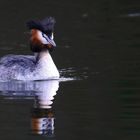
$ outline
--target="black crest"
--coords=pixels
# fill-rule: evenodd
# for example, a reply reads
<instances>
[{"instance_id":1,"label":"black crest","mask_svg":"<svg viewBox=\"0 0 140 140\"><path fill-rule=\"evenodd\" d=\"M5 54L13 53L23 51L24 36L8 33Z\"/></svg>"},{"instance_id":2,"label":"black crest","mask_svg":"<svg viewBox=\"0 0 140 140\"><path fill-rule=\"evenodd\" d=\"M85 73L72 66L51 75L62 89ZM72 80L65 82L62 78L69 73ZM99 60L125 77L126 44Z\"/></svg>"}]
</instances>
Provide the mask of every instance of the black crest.
<instances>
[{"instance_id":1,"label":"black crest","mask_svg":"<svg viewBox=\"0 0 140 140\"><path fill-rule=\"evenodd\" d=\"M36 29L40 30L44 33L51 34L53 32L55 23L56 22L54 18L52 17L48 17L42 20L31 20L26 23L28 28L31 29Z\"/></svg>"}]
</instances>

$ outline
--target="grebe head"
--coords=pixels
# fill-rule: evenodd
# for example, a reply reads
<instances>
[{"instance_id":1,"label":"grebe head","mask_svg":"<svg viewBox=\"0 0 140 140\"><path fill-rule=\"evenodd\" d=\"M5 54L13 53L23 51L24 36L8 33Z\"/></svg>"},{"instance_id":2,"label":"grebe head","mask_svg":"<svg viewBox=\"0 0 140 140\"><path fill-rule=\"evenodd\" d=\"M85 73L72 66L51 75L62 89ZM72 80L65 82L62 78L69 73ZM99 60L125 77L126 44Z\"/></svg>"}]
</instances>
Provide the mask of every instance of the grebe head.
<instances>
[{"instance_id":1,"label":"grebe head","mask_svg":"<svg viewBox=\"0 0 140 140\"><path fill-rule=\"evenodd\" d=\"M51 17L38 21L32 20L28 22L27 21L27 26L31 31L31 35L30 42L31 50L34 52L40 52L43 50L49 49L47 50L52 51L55 46L56 48L56 45L53 39L54 39L53 34L54 27L55 21L55 19Z\"/></svg>"}]
</instances>

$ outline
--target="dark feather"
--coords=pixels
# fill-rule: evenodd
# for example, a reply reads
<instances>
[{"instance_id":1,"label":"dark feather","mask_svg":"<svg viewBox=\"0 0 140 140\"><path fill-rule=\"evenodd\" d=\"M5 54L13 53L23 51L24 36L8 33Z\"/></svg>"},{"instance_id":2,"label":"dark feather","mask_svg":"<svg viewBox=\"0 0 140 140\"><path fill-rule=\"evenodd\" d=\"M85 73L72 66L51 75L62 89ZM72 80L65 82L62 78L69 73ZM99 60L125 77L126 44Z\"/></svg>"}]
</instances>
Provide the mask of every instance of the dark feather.
<instances>
[{"instance_id":1,"label":"dark feather","mask_svg":"<svg viewBox=\"0 0 140 140\"><path fill-rule=\"evenodd\" d=\"M42 20L31 20L27 22L27 27L30 29L36 29L40 30L44 33L48 33L46 34L51 35L52 31L53 33L55 23L55 19L52 17L48 17Z\"/></svg>"}]
</instances>

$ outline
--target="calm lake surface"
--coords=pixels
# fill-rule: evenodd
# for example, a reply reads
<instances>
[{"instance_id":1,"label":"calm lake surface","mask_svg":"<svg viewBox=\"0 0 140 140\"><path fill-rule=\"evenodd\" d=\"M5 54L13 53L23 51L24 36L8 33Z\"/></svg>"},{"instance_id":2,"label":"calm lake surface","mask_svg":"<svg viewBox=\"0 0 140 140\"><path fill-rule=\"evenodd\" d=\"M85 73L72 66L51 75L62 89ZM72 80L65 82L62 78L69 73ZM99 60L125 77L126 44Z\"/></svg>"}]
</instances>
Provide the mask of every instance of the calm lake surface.
<instances>
[{"instance_id":1,"label":"calm lake surface","mask_svg":"<svg viewBox=\"0 0 140 140\"><path fill-rule=\"evenodd\" d=\"M55 35L55 40L57 44L57 49L51 54L61 74L61 79L58 81L33 81L29 82L15 81L0 83L0 140L7 140L11 139L18 140L84 140L139 140L140 138L140 50L140 1L136 0L97 0L88 0L84 1L80 0L72 0L68 1L60 0L44 0L40 1L34 0L27 1L9 0L2 0L0 3L0 55L1 57L7 54L31 54L29 46L29 35L25 25L27 20L34 19L41 19L47 16L53 16L56 18Z\"/></svg>"}]
</instances>

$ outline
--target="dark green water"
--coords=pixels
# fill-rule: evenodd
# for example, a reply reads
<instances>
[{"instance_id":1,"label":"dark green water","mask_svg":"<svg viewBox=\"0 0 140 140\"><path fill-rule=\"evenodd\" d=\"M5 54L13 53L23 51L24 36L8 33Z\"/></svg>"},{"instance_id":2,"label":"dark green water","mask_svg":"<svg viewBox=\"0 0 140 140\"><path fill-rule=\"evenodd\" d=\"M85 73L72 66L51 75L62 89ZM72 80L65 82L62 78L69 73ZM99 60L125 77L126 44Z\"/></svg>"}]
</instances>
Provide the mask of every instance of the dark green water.
<instances>
[{"instance_id":1,"label":"dark green water","mask_svg":"<svg viewBox=\"0 0 140 140\"><path fill-rule=\"evenodd\" d=\"M0 140L7 140L11 139L18 140L42 140L46 139L53 140L107 140L140 140L140 75L139 71L140 67L140 27L140 2L137 0L87 0L86 1L76 0L67 1L61 0L44 0L40 1L34 0L26 1L8 0L0 1L0 56L8 54L31 54L28 43L28 35L25 23L30 19L41 19L47 16L54 16L57 22L55 29L55 39L58 46L52 55L55 62L63 77L72 78L72 81L60 81L57 93L54 97L52 105L52 109L43 109L36 110L35 107L38 107L38 102L46 99L45 95L57 92L53 86L48 85L46 81L30 82L20 82L0 83ZM32 118L46 117L50 111L55 119L54 126L54 130L49 133L43 130L45 135L35 134L34 130L32 130L31 123ZM55 91L51 92L52 88Z\"/></svg>"}]
</instances>

